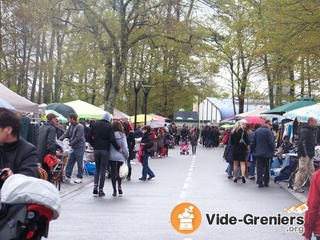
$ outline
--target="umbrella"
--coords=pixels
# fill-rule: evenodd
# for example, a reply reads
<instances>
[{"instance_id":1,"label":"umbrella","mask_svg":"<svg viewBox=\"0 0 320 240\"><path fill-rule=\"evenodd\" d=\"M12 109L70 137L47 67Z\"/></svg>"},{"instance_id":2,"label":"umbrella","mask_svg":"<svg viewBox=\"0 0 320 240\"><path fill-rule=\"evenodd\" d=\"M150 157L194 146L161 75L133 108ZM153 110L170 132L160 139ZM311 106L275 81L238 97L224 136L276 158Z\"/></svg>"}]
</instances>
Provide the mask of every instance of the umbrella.
<instances>
[{"instance_id":1,"label":"umbrella","mask_svg":"<svg viewBox=\"0 0 320 240\"><path fill-rule=\"evenodd\" d=\"M313 117L315 117L319 125L320 123L320 103L314 105L308 106L290 111L289 111L285 113L285 117L294 120L296 117L299 122L307 122L307 119L312 116Z\"/></svg>"},{"instance_id":2,"label":"umbrella","mask_svg":"<svg viewBox=\"0 0 320 240\"><path fill-rule=\"evenodd\" d=\"M251 125L255 125L257 123L264 124L265 120L259 117L255 117L254 116L250 117L247 117L243 119L246 120L247 124Z\"/></svg>"},{"instance_id":3,"label":"umbrella","mask_svg":"<svg viewBox=\"0 0 320 240\"><path fill-rule=\"evenodd\" d=\"M52 110L56 111L59 115L61 115L66 118L68 118L68 115L72 113L76 113L76 111L71 107L65 104L61 103L52 103L48 105L47 104L46 110Z\"/></svg>"},{"instance_id":4,"label":"umbrella","mask_svg":"<svg viewBox=\"0 0 320 240\"><path fill-rule=\"evenodd\" d=\"M69 120L57 112L53 110L46 110L45 112L45 116L46 116L51 113L56 114L54 115L58 115L57 120L62 123L67 123L68 121Z\"/></svg>"},{"instance_id":5,"label":"umbrella","mask_svg":"<svg viewBox=\"0 0 320 240\"><path fill-rule=\"evenodd\" d=\"M0 99L0 107L5 108L12 110L16 110L14 106L13 106L8 102L5 100L1 98Z\"/></svg>"},{"instance_id":6,"label":"umbrella","mask_svg":"<svg viewBox=\"0 0 320 240\"><path fill-rule=\"evenodd\" d=\"M308 106L313 105L317 103L313 98L302 98L297 101L292 102L278 107L268 111L261 113L264 114L275 114L282 115L287 112L292 110Z\"/></svg>"}]
</instances>

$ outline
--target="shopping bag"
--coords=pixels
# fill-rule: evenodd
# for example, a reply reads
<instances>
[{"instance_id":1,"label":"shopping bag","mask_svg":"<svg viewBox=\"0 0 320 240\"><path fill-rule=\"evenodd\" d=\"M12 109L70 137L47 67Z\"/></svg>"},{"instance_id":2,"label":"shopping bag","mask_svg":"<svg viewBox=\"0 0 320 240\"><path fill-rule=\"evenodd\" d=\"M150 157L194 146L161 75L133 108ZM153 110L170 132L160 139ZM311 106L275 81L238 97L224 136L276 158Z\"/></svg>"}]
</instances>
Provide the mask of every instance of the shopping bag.
<instances>
[{"instance_id":1,"label":"shopping bag","mask_svg":"<svg viewBox=\"0 0 320 240\"><path fill-rule=\"evenodd\" d=\"M119 171L119 177L121 178L125 178L128 174L128 172L129 170L126 162L125 162L120 166Z\"/></svg>"}]
</instances>

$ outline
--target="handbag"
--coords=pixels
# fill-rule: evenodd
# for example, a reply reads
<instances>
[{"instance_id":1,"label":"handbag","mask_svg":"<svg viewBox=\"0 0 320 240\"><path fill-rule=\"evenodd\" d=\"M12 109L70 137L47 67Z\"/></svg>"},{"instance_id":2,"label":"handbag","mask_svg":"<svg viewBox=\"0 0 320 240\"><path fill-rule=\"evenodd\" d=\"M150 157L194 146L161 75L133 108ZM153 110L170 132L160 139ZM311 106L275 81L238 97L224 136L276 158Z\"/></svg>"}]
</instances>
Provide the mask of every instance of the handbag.
<instances>
[{"instance_id":1,"label":"handbag","mask_svg":"<svg viewBox=\"0 0 320 240\"><path fill-rule=\"evenodd\" d=\"M246 142L245 142L243 138L244 132L244 130L243 130L241 138L239 142L240 144L244 144L247 148L248 146Z\"/></svg>"},{"instance_id":2,"label":"handbag","mask_svg":"<svg viewBox=\"0 0 320 240\"><path fill-rule=\"evenodd\" d=\"M120 167L119 170L119 177L121 178L125 178L128 174L129 169L128 168L126 160Z\"/></svg>"}]
</instances>

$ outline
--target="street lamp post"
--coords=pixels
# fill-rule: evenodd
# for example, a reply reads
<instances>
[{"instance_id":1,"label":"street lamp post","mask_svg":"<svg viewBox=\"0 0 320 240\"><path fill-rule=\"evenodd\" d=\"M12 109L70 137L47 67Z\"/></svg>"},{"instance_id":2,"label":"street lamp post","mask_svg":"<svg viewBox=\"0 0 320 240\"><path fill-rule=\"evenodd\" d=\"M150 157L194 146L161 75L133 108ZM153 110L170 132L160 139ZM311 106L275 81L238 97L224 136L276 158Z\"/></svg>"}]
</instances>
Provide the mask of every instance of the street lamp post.
<instances>
[{"instance_id":1,"label":"street lamp post","mask_svg":"<svg viewBox=\"0 0 320 240\"><path fill-rule=\"evenodd\" d=\"M147 98L152 86L153 85L142 85L144 96L144 115L145 113L144 123L146 126L147 120Z\"/></svg>"},{"instance_id":2,"label":"street lamp post","mask_svg":"<svg viewBox=\"0 0 320 240\"><path fill-rule=\"evenodd\" d=\"M134 118L134 131L135 131L137 127L136 128L137 122L137 103L138 93L142 85L142 81L133 81L134 83L135 100Z\"/></svg>"}]
</instances>

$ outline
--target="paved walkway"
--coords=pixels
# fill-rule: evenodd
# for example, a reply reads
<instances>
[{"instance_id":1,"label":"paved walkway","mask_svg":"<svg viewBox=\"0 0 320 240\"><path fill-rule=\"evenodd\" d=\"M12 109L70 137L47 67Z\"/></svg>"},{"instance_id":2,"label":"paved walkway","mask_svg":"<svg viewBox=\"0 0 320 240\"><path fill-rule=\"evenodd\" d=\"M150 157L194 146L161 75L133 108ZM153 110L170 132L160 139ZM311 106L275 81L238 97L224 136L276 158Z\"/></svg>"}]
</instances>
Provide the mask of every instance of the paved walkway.
<instances>
[{"instance_id":1,"label":"paved walkway","mask_svg":"<svg viewBox=\"0 0 320 240\"><path fill-rule=\"evenodd\" d=\"M72 178L70 183L62 183L61 186L60 193L60 197L63 198L69 194L74 192L78 190L87 185L92 184L93 186L93 175L84 175L82 184L77 184L73 182L76 178L77 177L74 177ZM308 192L308 187L304 187L305 192L303 193L296 193L291 189L287 187L287 182L281 182L279 183L278 183L284 190L289 192L291 194L297 199L302 202L307 202ZM131 164L138 164L134 161L131 161ZM273 181L273 177L274 179L273 175L270 180Z\"/></svg>"},{"instance_id":2,"label":"paved walkway","mask_svg":"<svg viewBox=\"0 0 320 240\"><path fill-rule=\"evenodd\" d=\"M93 179L94 181L93 175L84 175L83 180L83 182L79 184L72 182L77 178L75 177L71 178L71 179L70 183L62 183L61 186L60 193L60 197L62 198L69 194L78 190L87 185L91 183L93 184Z\"/></svg>"}]
</instances>

